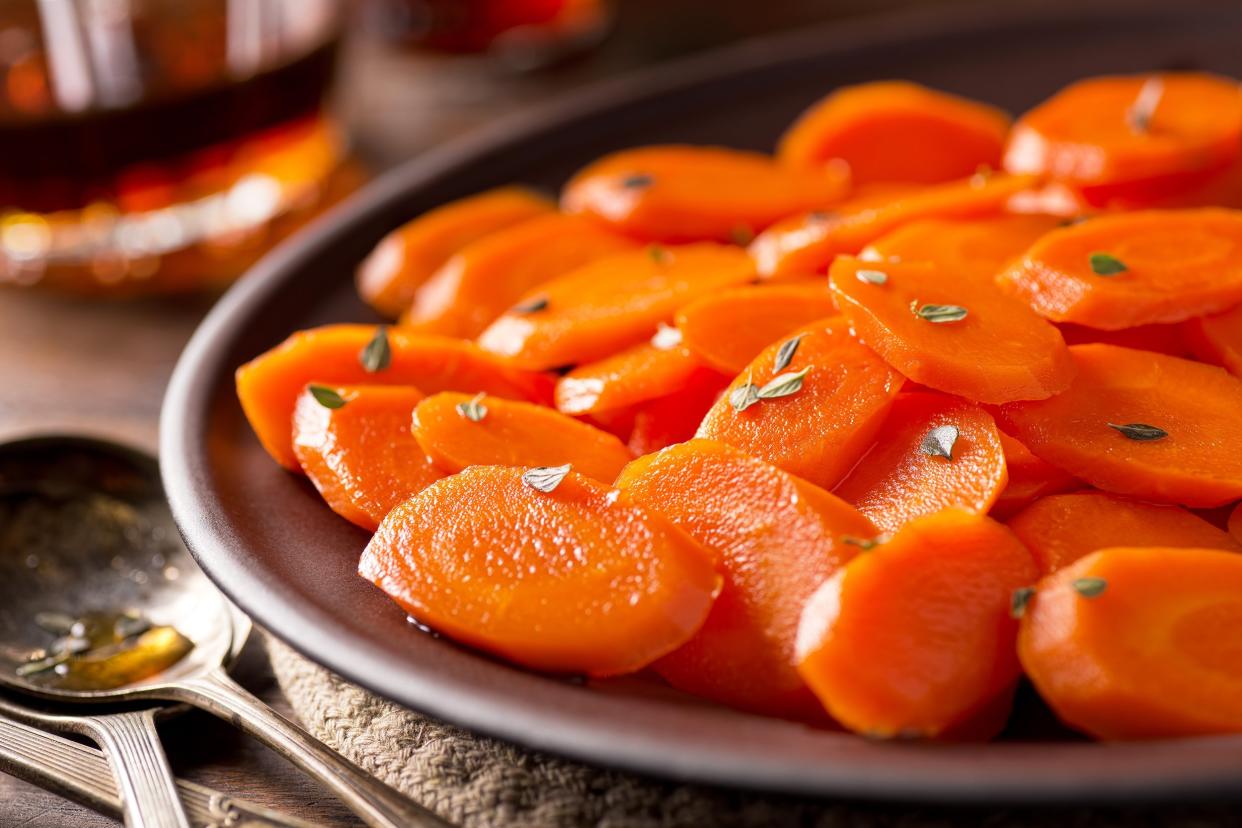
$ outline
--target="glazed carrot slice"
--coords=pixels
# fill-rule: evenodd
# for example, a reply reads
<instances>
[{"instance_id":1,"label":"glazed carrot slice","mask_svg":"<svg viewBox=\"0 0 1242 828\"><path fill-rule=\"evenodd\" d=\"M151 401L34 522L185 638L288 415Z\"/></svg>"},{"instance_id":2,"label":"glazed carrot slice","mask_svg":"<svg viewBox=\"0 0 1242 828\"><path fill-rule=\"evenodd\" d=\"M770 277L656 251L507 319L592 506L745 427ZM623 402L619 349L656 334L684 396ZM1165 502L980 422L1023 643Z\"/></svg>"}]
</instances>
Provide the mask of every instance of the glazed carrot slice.
<instances>
[{"instance_id":1,"label":"glazed carrot slice","mask_svg":"<svg viewBox=\"0 0 1242 828\"><path fill-rule=\"evenodd\" d=\"M1008 474L1000 435L990 414L973 404L939 394L915 393L898 395L873 447L833 492L856 507L882 531L893 532L914 519L952 507L985 515L1006 485Z\"/></svg>"},{"instance_id":2,"label":"glazed carrot slice","mask_svg":"<svg viewBox=\"0 0 1242 828\"><path fill-rule=\"evenodd\" d=\"M1108 331L1154 323L1172 323L1227 309L1242 301L1242 211L1205 208L1179 211L1156 210L1103 216L1050 232L1028 250L1023 259L1004 271L999 278L1001 286L1029 303L1041 315L1059 322L1072 322Z\"/></svg>"},{"instance_id":3,"label":"glazed carrot slice","mask_svg":"<svg viewBox=\"0 0 1242 828\"><path fill-rule=\"evenodd\" d=\"M890 539L859 555L820 587L806 605L797 634L798 671L833 717L854 731L880 737L949 737L973 731L999 729L1000 721L979 721L1003 711L1020 673L1014 649L1018 623L1009 616L1012 592L1033 582L1037 574L1029 553L1006 528L986 517L959 510L947 510L913 520Z\"/></svg>"},{"instance_id":4,"label":"glazed carrot slice","mask_svg":"<svg viewBox=\"0 0 1242 828\"><path fill-rule=\"evenodd\" d=\"M837 302L859 338L905 376L928 387L987 403L1046 398L1067 388L1073 376L1073 366L1060 332L1017 300L1002 294L992 284L962 279L958 273L927 262L867 262L843 255L832 265L829 282Z\"/></svg>"},{"instance_id":5,"label":"glazed carrot slice","mask_svg":"<svg viewBox=\"0 0 1242 828\"><path fill-rule=\"evenodd\" d=\"M427 460L411 433L409 416L423 396L416 388L399 386L314 386L322 400L309 389L299 395L293 417L293 450L303 470L333 511L365 529L374 530L391 509L444 475Z\"/></svg>"},{"instance_id":6,"label":"glazed carrot slice","mask_svg":"<svg viewBox=\"0 0 1242 828\"><path fill-rule=\"evenodd\" d=\"M1135 349L1152 351L1173 356L1186 357L1191 355L1191 349L1182 324L1151 324L1111 331L1096 329L1070 323L1061 323L1057 325L1068 345L1099 343L1108 344Z\"/></svg>"},{"instance_id":7,"label":"glazed carrot slice","mask_svg":"<svg viewBox=\"0 0 1242 828\"><path fill-rule=\"evenodd\" d=\"M786 718L823 719L823 712L794 667L794 641L801 607L812 591L860 549L847 539L869 540L876 532L867 519L840 499L767 463L716 441L692 440L634 461L622 473L616 485L639 503L663 515L718 556L725 584L704 625L690 641L655 663L653 668L674 687L735 707ZM739 508L738 493L744 493L745 508Z\"/></svg>"},{"instance_id":8,"label":"glazed carrot slice","mask_svg":"<svg viewBox=\"0 0 1242 828\"><path fill-rule=\"evenodd\" d=\"M575 368L560 378L555 387L555 401L557 409L568 414L589 414L593 416L625 409L673 394L703 372L715 374L681 345L666 348L648 342L635 346L610 357Z\"/></svg>"},{"instance_id":9,"label":"glazed carrot slice","mask_svg":"<svg viewBox=\"0 0 1242 828\"><path fill-rule=\"evenodd\" d=\"M1222 174L1238 158L1242 137L1242 93L1235 81L1197 73L1168 73L1148 75L1099 77L1072 84L1020 118L1013 127L1003 162L1010 172L1046 174L1077 189L1088 202L1097 206L1141 207L1175 197Z\"/></svg>"},{"instance_id":10,"label":"glazed carrot slice","mask_svg":"<svg viewBox=\"0 0 1242 828\"><path fill-rule=\"evenodd\" d=\"M1010 403L997 410L998 423L1041 458L1099 488L1136 497L1199 507L1219 506L1242 498L1242 444L1238 429L1238 412L1242 410L1242 382L1216 367L1150 352L1097 344L1070 347L1078 373L1070 389L1048 400Z\"/></svg>"},{"instance_id":11,"label":"glazed carrot slice","mask_svg":"<svg viewBox=\"0 0 1242 828\"><path fill-rule=\"evenodd\" d=\"M856 254L866 245L909 222L931 218L969 219L1001 215L1011 197L1031 187L1036 179L1030 176L981 175L962 180L928 187L895 197L866 199L864 203L845 204L833 211L811 211L779 221L760 234L748 247L761 278L772 279L825 271L835 257L842 254Z\"/></svg>"},{"instance_id":12,"label":"glazed carrot slice","mask_svg":"<svg viewBox=\"0 0 1242 828\"><path fill-rule=\"evenodd\" d=\"M779 160L800 168L817 168L827 164L845 164L855 185L881 181L894 181L932 184L972 175L980 166L999 167L1009 125L1009 117L998 109L906 81L879 81L841 88L809 108L782 136L777 151Z\"/></svg>"},{"instance_id":13,"label":"glazed carrot slice","mask_svg":"<svg viewBox=\"0 0 1242 828\"><path fill-rule=\"evenodd\" d=\"M551 214L528 220L488 235L466 246L452 257L417 289L413 302L402 318L402 323L421 332L472 338L533 288L590 262L631 248L634 244L581 217Z\"/></svg>"},{"instance_id":14,"label":"glazed carrot slice","mask_svg":"<svg viewBox=\"0 0 1242 828\"><path fill-rule=\"evenodd\" d=\"M467 245L489 234L550 211L556 207L547 199L522 187L503 187L458 200L429 211L389 233L363 262L357 272L358 292L366 302L382 314L396 319L410 304L418 288L455 254Z\"/></svg>"},{"instance_id":15,"label":"glazed carrot slice","mask_svg":"<svg viewBox=\"0 0 1242 828\"><path fill-rule=\"evenodd\" d=\"M558 466L568 463L581 474L609 484L633 457L623 443L613 435L541 405L478 395L444 392L424 399L413 411L413 436L422 450L435 466L447 473L454 473L473 465Z\"/></svg>"},{"instance_id":16,"label":"glazed carrot slice","mask_svg":"<svg viewBox=\"0 0 1242 828\"><path fill-rule=\"evenodd\" d=\"M236 391L246 416L264 448L279 463L292 471L300 468L292 445L292 418L297 399L309 382L330 385L413 385L430 394L444 390L479 391L514 399L547 400L551 384L546 377L517 370L504 365L470 343L445 338L415 335L401 330L387 330L371 325L327 325L295 333L281 344L240 367L236 373ZM363 351L372 345L372 353L387 352L386 366L372 363L368 371ZM386 341L386 348L374 347Z\"/></svg>"},{"instance_id":17,"label":"glazed carrot slice","mask_svg":"<svg viewBox=\"0 0 1242 828\"><path fill-rule=\"evenodd\" d=\"M1242 553L1242 547L1225 532L1198 516L1178 506L1148 503L1099 491L1083 491L1044 497L1011 518L1007 525L1029 549L1043 575L1057 571L1100 549L1118 546L1220 549Z\"/></svg>"},{"instance_id":18,"label":"glazed carrot slice","mask_svg":"<svg viewBox=\"0 0 1242 828\"><path fill-rule=\"evenodd\" d=\"M1042 697L1065 723L1098 738L1113 740L1160 738L1242 732L1242 556L1213 549L1144 548L1110 548L1090 555L1042 580L1022 619L1018 648L1022 665Z\"/></svg>"},{"instance_id":19,"label":"glazed carrot slice","mask_svg":"<svg viewBox=\"0 0 1242 828\"><path fill-rule=\"evenodd\" d=\"M1197 358L1224 367L1236 376L1242 377L1242 304L1225 312L1187 321L1181 330L1189 347Z\"/></svg>"},{"instance_id":20,"label":"glazed carrot slice","mask_svg":"<svg viewBox=\"0 0 1242 828\"><path fill-rule=\"evenodd\" d=\"M1061 219L1045 215L1014 215L964 221L929 219L907 224L875 240L859 253L859 259L876 262L899 261L931 261L945 271L976 281L990 283L1005 266L1021 255L1041 236L1060 225Z\"/></svg>"},{"instance_id":21,"label":"glazed carrot slice","mask_svg":"<svg viewBox=\"0 0 1242 828\"><path fill-rule=\"evenodd\" d=\"M480 347L504 357L515 366L540 370L599 360L652 337L660 323L671 321L677 309L693 299L753 280L754 266L744 251L734 246L704 243L672 247L654 247L602 259L544 284L522 298L515 307L492 323L479 338Z\"/></svg>"},{"instance_id":22,"label":"glazed carrot slice","mask_svg":"<svg viewBox=\"0 0 1242 828\"><path fill-rule=\"evenodd\" d=\"M679 530L614 489L571 471L556 483L560 469L534 478L520 467L472 467L432 485L391 511L362 555L358 574L374 583L415 619L454 639L535 669L605 676L636 671L690 640L705 620L721 584L709 553Z\"/></svg>"},{"instance_id":23,"label":"glazed carrot slice","mask_svg":"<svg viewBox=\"0 0 1242 828\"><path fill-rule=\"evenodd\" d=\"M1232 537L1240 543L1242 543L1242 504L1240 504L1232 510L1228 519L1228 529Z\"/></svg>"},{"instance_id":24,"label":"glazed carrot slice","mask_svg":"<svg viewBox=\"0 0 1242 828\"><path fill-rule=\"evenodd\" d=\"M715 403L729 383L729 377L705 367L689 377L682 388L669 395L644 403L636 410L627 445L635 456L649 454L669 446L689 440L693 437L707 412Z\"/></svg>"},{"instance_id":25,"label":"glazed carrot slice","mask_svg":"<svg viewBox=\"0 0 1242 828\"><path fill-rule=\"evenodd\" d=\"M620 232L640 240L670 243L700 241L728 242L747 237L785 216L834 204L847 192L848 176L836 170L808 171L791 169L762 154L719 147L669 145L642 147L613 153L584 168L567 184L561 199L566 212L590 214Z\"/></svg>"},{"instance_id":26,"label":"glazed carrot slice","mask_svg":"<svg viewBox=\"0 0 1242 828\"><path fill-rule=\"evenodd\" d=\"M730 385L704 418L696 436L728 443L826 489L839 482L871 445L905 379L852 336L845 319L838 317L813 323L764 350Z\"/></svg>"},{"instance_id":27,"label":"glazed carrot slice","mask_svg":"<svg viewBox=\"0 0 1242 828\"><path fill-rule=\"evenodd\" d=\"M738 374L768 345L813 321L831 316L837 312L830 293L821 278L807 282L744 287L714 293L685 306L677 313L676 323L684 345L707 364L727 374Z\"/></svg>"},{"instance_id":28,"label":"glazed carrot slice","mask_svg":"<svg viewBox=\"0 0 1242 828\"><path fill-rule=\"evenodd\" d=\"M1002 431L998 431L1004 454L1009 481L993 505L989 514L996 519L1005 519L1039 498L1077 488L1082 485L1077 479L1038 457L1019 441Z\"/></svg>"}]
</instances>

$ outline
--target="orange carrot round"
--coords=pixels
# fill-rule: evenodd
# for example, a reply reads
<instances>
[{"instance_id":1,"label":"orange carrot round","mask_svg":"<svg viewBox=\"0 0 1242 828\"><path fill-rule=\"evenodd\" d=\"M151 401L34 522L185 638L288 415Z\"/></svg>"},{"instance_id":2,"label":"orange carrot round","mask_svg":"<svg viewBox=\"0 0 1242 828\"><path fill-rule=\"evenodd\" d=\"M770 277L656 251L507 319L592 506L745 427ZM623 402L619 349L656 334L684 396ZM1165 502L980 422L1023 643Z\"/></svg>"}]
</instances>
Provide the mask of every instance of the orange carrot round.
<instances>
[{"instance_id":1,"label":"orange carrot round","mask_svg":"<svg viewBox=\"0 0 1242 828\"><path fill-rule=\"evenodd\" d=\"M1075 188L1088 203L1098 206L1142 207L1170 199L1194 190L1226 172L1238 158L1242 140L1242 92L1235 81L1198 73L1164 73L1147 75L1098 77L1072 84L1020 118L1013 127L1004 158L1005 168L1012 172L1046 174Z\"/></svg>"},{"instance_id":2,"label":"orange carrot round","mask_svg":"<svg viewBox=\"0 0 1242 828\"><path fill-rule=\"evenodd\" d=\"M958 510L948 510L913 520L890 539L859 555L820 587L806 605L797 634L798 671L834 718L854 731L877 737L948 737L976 729L997 730L1003 721L979 722L980 717L1002 710L1020 674L1014 648L1018 624L1010 616L1012 592L1033 582L1037 574L1028 552L1006 528L988 518Z\"/></svg>"},{"instance_id":3,"label":"orange carrot round","mask_svg":"<svg viewBox=\"0 0 1242 828\"><path fill-rule=\"evenodd\" d=\"M1069 390L1047 400L1010 403L998 409L998 422L1039 457L1101 489L1142 498L1204 507L1217 506L1242 498L1242 435L1238 430L1238 412L1242 410L1242 382L1216 367L1155 353L1099 344L1070 347L1078 373Z\"/></svg>"},{"instance_id":4,"label":"orange carrot round","mask_svg":"<svg viewBox=\"0 0 1242 828\"><path fill-rule=\"evenodd\" d=\"M312 386L299 395L293 417L293 450L303 470L332 510L348 520L368 530L374 530L393 507L442 477L443 473L428 461L410 431L410 415L423 396L416 388L397 386Z\"/></svg>"},{"instance_id":5,"label":"orange carrot round","mask_svg":"<svg viewBox=\"0 0 1242 828\"><path fill-rule=\"evenodd\" d=\"M826 489L836 485L870 447L904 381L900 375L852 336L846 321L838 317L813 323L764 350L734 381L706 415L696 436L726 442Z\"/></svg>"},{"instance_id":6,"label":"orange carrot round","mask_svg":"<svg viewBox=\"0 0 1242 828\"><path fill-rule=\"evenodd\" d=\"M540 286L489 326L478 339L480 347L504 357L511 364L528 369L543 370L602 359L652 337L661 323L670 322L679 307L698 298L754 279L753 263L742 249L732 246L703 243L683 246L655 246L602 259Z\"/></svg>"},{"instance_id":7,"label":"orange carrot round","mask_svg":"<svg viewBox=\"0 0 1242 828\"><path fill-rule=\"evenodd\" d=\"M1077 479L1038 457L1019 441L1002 431L998 431L1004 454L1009 481L994 504L989 514L994 518L1003 519L1010 516L1039 498L1077 488L1082 485Z\"/></svg>"},{"instance_id":8,"label":"orange carrot round","mask_svg":"<svg viewBox=\"0 0 1242 828\"><path fill-rule=\"evenodd\" d=\"M1192 352L1201 360L1222 366L1236 376L1242 377L1242 304L1221 313L1187 321L1180 330Z\"/></svg>"},{"instance_id":9,"label":"orange carrot round","mask_svg":"<svg viewBox=\"0 0 1242 828\"><path fill-rule=\"evenodd\" d=\"M846 165L854 185L883 181L938 183L973 174L980 166L999 167L1010 118L998 109L906 81L879 81L841 88L809 108L786 132L779 142L778 159L793 166L812 169L833 164Z\"/></svg>"},{"instance_id":10,"label":"orange carrot round","mask_svg":"<svg viewBox=\"0 0 1242 828\"><path fill-rule=\"evenodd\" d=\"M545 400L550 396L551 383L546 376L519 371L503 364L466 341L412 334L398 329L346 324L324 326L295 333L282 343L240 367L236 373L236 390L244 412L262 445L276 461L291 471L300 468L292 446L292 417L297 399L309 382L330 385L412 385L429 394L447 390L487 393L512 399Z\"/></svg>"},{"instance_id":11,"label":"orange carrot round","mask_svg":"<svg viewBox=\"0 0 1242 828\"><path fill-rule=\"evenodd\" d=\"M762 279L782 279L825 271L837 255L857 253L866 245L909 222L931 218L971 219L1002 214L1009 199L1029 188L1036 180L1030 176L989 175L971 178L911 191L902 195L872 196L843 204L831 211L811 211L779 221L755 238L748 248Z\"/></svg>"},{"instance_id":12,"label":"orange carrot round","mask_svg":"<svg viewBox=\"0 0 1242 828\"><path fill-rule=\"evenodd\" d=\"M721 584L708 552L678 530L616 490L572 472L525 471L519 467L474 467L435 483L391 511L363 553L358 571L420 622L459 641L540 670L607 676L636 671L688 641L705 620Z\"/></svg>"},{"instance_id":13,"label":"orange carrot round","mask_svg":"<svg viewBox=\"0 0 1242 828\"><path fill-rule=\"evenodd\" d=\"M1070 323L1062 323L1057 325L1068 345L1100 343L1135 349L1152 351L1172 356L1187 357L1191 355L1190 345L1183 326L1178 324L1152 324L1110 331L1091 328Z\"/></svg>"},{"instance_id":14,"label":"orange carrot round","mask_svg":"<svg viewBox=\"0 0 1242 828\"><path fill-rule=\"evenodd\" d=\"M692 440L634 461L622 473L616 484L636 502L663 515L718 556L725 584L703 627L689 642L656 662L653 668L673 686L722 703L770 715L803 719L823 718L823 711L794 668L794 638L802 605L816 586L859 551L848 539L869 540L876 532L866 518L839 499L821 489L719 442ZM744 507L739 508L739 493L744 493Z\"/></svg>"},{"instance_id":15,"label":"orange carrot round","mask_svg":"<svg viewBox=\"0 0 1242 828\"><path fill-rule=\"evenodd\" d=\"M633 248L633 243L581 217L550 214L528 220L488 235L466 246L452 257L417 289L412 303L402 318L402 324L422 332L470 338L474 337L535 287L588 263Z\"/></svg>"},{"instance_id":16,"label":"orange carrot round","mask_svg":"<svg viewBox=\"0 0 1242 828\"><path fill-rule=\"evenodd\" d=\"M916 518L953 507L985 515L1007 483L1008 474L1000 435L991 416L976 405L939 394L915 393L898 396L877 437L876 443L833 492L859 509L882 531L893 532Z\"/></svg>"},{"instance_id":17,"label":"orange carrot round","mask_svg":"<svg viewBox=\"0 0 1242 828\"><path fill-rule=\"evenodd\" d=\"M1056 571L1100 549L1117 546L1221 549L1242 553L1242 547L1225 532L1193 513L1177 506L1148 503L1099 491L1083 491L1044 497L1012 517L1007 525L1031 551L1043 576Z\"/></svg>"},{"instance_id":18,"label":"orange carrot round","mask_svg":"<svg viewBox=\"0 0 1242 828\"><path fill-rule=\"evenodd\" d=\"M1228 529L1232 537L1240 543L1242 543L1242 504L1238 504L1231 512L1228 519Z\"/></svg>"},{"instance_id":19,"label":"orange carrot round","mask_svg":"<svg viewBox=\"0 0 1242 828\"><path fill-rule=\"evenodd\" d=\"M821 278L807 282L743 287L715 292L684 307L677 313L676 323L684 345L711 367L731 375L742 371L764 348L793 331L813 321L835 315L836 309L830 293Z\"/></svg>"},{"instance_id":20,"label":"orange carrot round","mask_svg":"<svg viewBox=\"0 0 1242 828\"><path fill-rule=\"evenodd\" d=\"M426 212L388 234L360 265L357 274L357 290L364 300L383 315L396 318L410 305L418 287L428 280L453 255L469 244L489 234L550 211L555 207L548 199L521 187L503 187L458 200Z\"/></svg>"},{"instance_id":21,"label":"orange carrot round","mask_svg":"<svg viewBox=\"0 0 1242 828\"><path fill-rule=\"evenodd\" d=\"M636 409L627 444L633 454L641 456L693 438L703 418L728 385L729 377L704 367L689 377L683 387L672 393L641 404Z\"/></svg>"},{"instance_id":22,"label":"orange carrot round","mask_svg":"<svg viewBox=\"0 0 1242 828\"><path fill-rule=\"evenodd\" d=\"M842 256L832 265L829 282L837 301L859 338L905 376L926 386L980 402L993 403L1045 398L1067 388L1074 374L1067 347L1056 328L990 284L972 281L928 262L869 262Z\"/></svg>"},{"instance_id":23,"label":"orange carrot round","mask_svg":"<svg viewBox=\"0 0 1242 828\"><path fill-rule=\"evenodd\" d=\"M1102 216L1048 233L999 276L1001 286L1026 301L1040 314L1057 322L1072 322L1108 331L1155 323L1172 323L1226 309L1242 301L1242 211L1204 208L1195 210L1149 211Z\"/></svg>"},{"instance_id":24,"label":"orange carrot round","mask_svg":"<svg viewBox=\"0 0 1242 828\"><path fill-rule=\"evenodd\" d=\"M568 463L579 473L605 483L611 483L632 456L623 443L613 435L541 405L478 395L444 392L424 399L413 411L412 427L414 439L434 465L447 473L454 473L473 465L558 466Z\"/></svg>"},{"instance_id":25,"label":"orange carrot round","mask_svg":"<svg viewBox=\"0 0 1242 828\"><path fill-rule=\"evenodd\" d=\"M832 170L810 172L786 168L764 154L724 148L673 145L641 147L613 153L584 168L566 185L561 202L567 212L589 214L620 232L643 241L674 243L700 241L728 242L743 239L785 216L834 204L847 192L848 176Z\"/></svg>"},{"instance_id":26,"label":"orange carrot round","mask_svg":"<svg viewBox=\"0 0 1242 828\"><path fill-rule=\"evenodd\" d=\"M716 375L680 344L667 349L648 342L638 345L607 358L580 366L563 375L555 386L555 406L564 413L597 415L626 409L673 394L705 372Z\"/></svg>"},{"instance_id":27,"label":"orange carrot round","mask_svg":"<svg viewBox=\"0 0 1242 828\"><path fill-rule=\"evenodd\" d=\"M1114 740L1160 738L1242 732L1242 559L1242 555L1210 549L1150 548L1110 548L1092 554L1042 580L1022 619L1018 648L1023 667L1043 698L1064 722L1097 738Z\"/></svg>"}]
</instances>

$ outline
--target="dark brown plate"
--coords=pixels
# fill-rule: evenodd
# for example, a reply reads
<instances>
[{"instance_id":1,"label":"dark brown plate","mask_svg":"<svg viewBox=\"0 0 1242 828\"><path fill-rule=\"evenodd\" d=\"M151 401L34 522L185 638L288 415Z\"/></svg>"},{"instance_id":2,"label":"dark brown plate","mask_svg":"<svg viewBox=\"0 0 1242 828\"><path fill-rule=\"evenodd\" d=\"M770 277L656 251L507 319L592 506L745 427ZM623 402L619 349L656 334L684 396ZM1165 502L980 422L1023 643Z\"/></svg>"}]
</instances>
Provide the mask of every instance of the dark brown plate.
<instances>
[{"instance_id":1,"label":"dark brown plate","mask_svg":"<svg viewBox=\"0 0 1242 828\"><path fill-rule=\"evenodd\" d=\"M1004 3L820 29L742 46L624 79L411 161L266 258L218 304L189 344L172 379L162 414L162 464L176 519L203 568L255 620L319 663L395 701L474 730L581 759L669 778L802 794L966 802L1112 801L1242 793L1242 737L1135 744L1016 740L976 746L887 745L621 686L590 688L516 669L418 631L392 603L354 573L366 536L330 512L304 480L281 471L263 452L243 418L233 391L233 369L299 328L332 321L375 320L355 296L350 279L356 264L384 233L430 207L487 187L518 181L554 190L572 171L606 151L639 143L683 141L767 149L799 110L836 85L877 78L908 78L1021 111L1073 79L1106 72L1192 66L1242 76L1242 3L1115 4L1083 3L1017 9Z\"/></svg>"}]
</instances>

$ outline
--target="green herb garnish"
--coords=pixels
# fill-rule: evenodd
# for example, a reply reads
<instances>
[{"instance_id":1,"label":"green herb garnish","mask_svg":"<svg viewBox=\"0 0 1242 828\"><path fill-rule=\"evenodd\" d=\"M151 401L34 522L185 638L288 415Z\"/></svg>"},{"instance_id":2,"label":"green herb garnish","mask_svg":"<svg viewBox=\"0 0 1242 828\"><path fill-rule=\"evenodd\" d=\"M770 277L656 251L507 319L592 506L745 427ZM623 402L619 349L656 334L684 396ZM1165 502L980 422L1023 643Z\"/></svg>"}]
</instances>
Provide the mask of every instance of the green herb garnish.
<instances>
[{"instance_id":1,"label":"green herb garnish","mask_svg":"<svg viewBox=\"0 0 1242 828\"><path fill-rule=\"evenodd\" d=\"M359 362L367 373L375 373L387 369L391 362L392 355L386 326L380 325L372 338L359 353Z\"/></svg>"},{"instance_id":2,"label":"green herb garnish","mask_svg":"<svg viewBox=\"0 0 1242 828\"><path fill-rule=\"evenodd\" d=\"M798 349L800 342L804 335L801 334L788 340L781 345L776 355L774 365L774 371L779 373L787 368Z\"/></svg>"},{"instance_id":3,"label":"green herb garnish","mask_svg":"<svg viewBox=\"0 0 1242 828\"><path fill-rule=\"evenodd\" d=\"M938 324L957 322L967 317L968 313L966 308L956 305L925 304L920 305L918 300L913 300L910 306L912 312L918 317L927 321Z\"/></svg>"},{"instance_id":4,"label":"green herb garnish","mask_svg":"<svg viewBox=\"0 0 1242 828\"><path fill-rule=\"evenodd\" d=\"M921 451L926 455L935 457L937 456L952 460L952 453L956 442L961 433L956 425L943 425L931 429L924 437L920 445Z\"/></svg>"},{"instance_id":5,"label":"green herb garnish","mask_svg":"<svg viewBox=\"0 0 1242 828\"><path fill-rule=\"evenodd\" d=\"M1089 262L1092 272L1101 276L1114 276L1125 272L1129 269L1121 260L1106 252L1094 252L1089 255Z\"/></svg>"},{"instance_id":6,"label":"green herb garnish","mask_svg":"<svg viewBox=\"0 0 1242 828\"><path fill-rule=\"evenodd\" d=\"M1074 580L1071 585L1074 590L1084 597L1089 598L1095 598L1104 592L1107 587L1107 580L1097 577L1082 577Z\"/></svg>"},{"instance_id":7,"label":"green herb garnish","mask_svg":"<svg viewBox=\"0 0 1242 828\"><path fill-rule=\"evenodd\" d=\"M469 400L456 404L456 410L459 415L468 420L476 423L481 421L486 417L488 410L483 401L485 397L484 393L480 392Z\"/></svg>"},{"instance_id":8,"label":"green herb garnish","mask_svg":"<svg viewBox=\"0 0 1242 828\"><path fill-rule=\"evenodd\" d=\"M1162 439L1168 436L1168 432L1158 427L1146 424L1138 423L1121 424L1107 423L1109 427L1119 432L1129 439L1136 441L1153 441Z\"/></svg>"},{"instance_id":9,"label":"green herb garnish","mask_svg":"<svg viewBox=\"0 0 1242 828\"><path fill-rule=\"evenodd\" d=\"M558 487L571 469L571 463L560 466L550 467L539 467L531 468L522 475L522 482L528 486L544 493L550 493Z\"/></svg>"},{"instance_id":10,"label":"green herb garnish","mask_svg":"<svg viewBox=\"0 0 1242 828\"><path fill-rule=\"evenodd\" d=\"M331 388L319 385L311 385L307 387L313 398L323 407L334 410L339 409L345 406L347 401L338 392Z\"/></svg>"}]
</instances>

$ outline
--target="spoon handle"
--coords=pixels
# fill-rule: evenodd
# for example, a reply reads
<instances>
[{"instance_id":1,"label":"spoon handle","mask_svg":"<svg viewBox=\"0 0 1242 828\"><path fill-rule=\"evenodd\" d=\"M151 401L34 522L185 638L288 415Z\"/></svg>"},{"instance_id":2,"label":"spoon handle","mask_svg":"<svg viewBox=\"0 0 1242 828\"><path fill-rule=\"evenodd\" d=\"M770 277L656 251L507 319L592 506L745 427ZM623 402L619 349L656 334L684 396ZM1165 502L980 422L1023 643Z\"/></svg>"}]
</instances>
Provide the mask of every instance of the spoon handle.
<instances>
[{"instance_id":1,"label":"spoon handle","mask_svg":"<svg viewBox=\"0 0 1242 828\"><path fill-rule=\"evenodd\" d=\"M170 700L191 704L234 724L266 744L326 786L348 807L372 828L449 828L450 824L404 797L348 761L301 728L278 714L235 682L222 670L214 670L203 675L179 681L167 687Z\"/></svg>"},{"instance_id":2,"label":"spoon handle","mask_svg":"<svg viewBox=\"0 0 1242 828\"><path fill-rule=\"evenodd\" d=\"M136 711L82 718L79 723L82 732L97 741L111 764L122 802L125 824L130 828L189 828L189 821L177 793L175 780L167 761L155 725L154 710Z\"/></svg>"}]
</instances>

